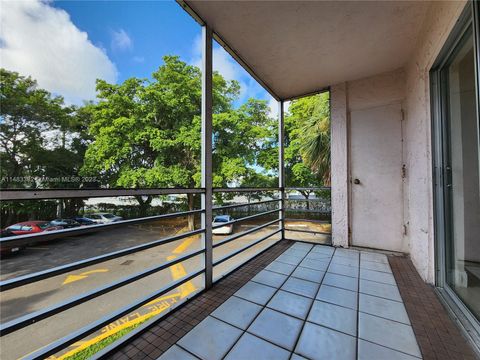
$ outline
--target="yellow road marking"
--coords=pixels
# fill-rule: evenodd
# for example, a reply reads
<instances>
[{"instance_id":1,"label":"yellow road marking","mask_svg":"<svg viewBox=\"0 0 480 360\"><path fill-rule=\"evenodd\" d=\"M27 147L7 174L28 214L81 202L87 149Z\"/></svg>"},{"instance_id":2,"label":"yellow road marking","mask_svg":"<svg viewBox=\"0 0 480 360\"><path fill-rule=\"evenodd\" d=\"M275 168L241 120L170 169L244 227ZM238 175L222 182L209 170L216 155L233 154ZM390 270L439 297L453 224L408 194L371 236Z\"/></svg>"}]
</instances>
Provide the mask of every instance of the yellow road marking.
<instances>
[{"instance_id":1,"label":"yellow road marking","mask_svg":"<svg viewBox=\"0 0 480 360\"><path fill-rule=\"evenodd\" d=\"M107 269L95 269L97 270L93 270L82 273L78 275L72 274L74 275L68 275L62 284L63 285L64 285L81 280L86 278L90 275L96 273L102 273L110 271Z\"/></svg>"},{"instance_id":2,"label":"yellow road marking","mask_svg":"<svg viewBox=\"0 0 480 360\"><path fill-rule=\"evenodd\" d=\"M178 293L174 293L176 294L168 295L155 299L148 303L143 306L144 307L150 306L158 302L166 300L173 298L180 297L180 294Z\"/></svg>"},{"instance_id":3,"label":"yellow road marking","mask_svg":"<svg viewBox=\"0 0 480 360\"><path fill-rule=\"evenodd\" d=\"M137 312L137 316L132 320L123 321L123 323L117 326L113 326L109 328L109 326L102 328L103 333L89 340L85 341L79 346L64 354L59 357L52 356L47 359L52 360L61 360L73 355L78 352L102 340L111 336L124 329L132 326L141 322L145 321L154 316L159 314L169 308L173 304L178 301L173 299L174 300L170 302L166 301L162 304L154 306L151 311L143 315L139 315ZM167 296L169 300L172 300L172 295ZM176 294L177 298L180 294Z\"/></svg>"},{"instance_id":4,"label":"yellow road marking","mask_svg":"<svg viewBox=\"0 0 480 360\"><path fill-rule=\"evenodd\" d=\"M137 324L163 312L174 304L179 300L186 297L197 289L190 280L188 282L180 286L180 293L162 296L144 305L143 307L150 306L150 311L143 315L135 314L137 315L134 319L130 320L128 316L118 320L115 322L104 327L101 334L89 340L77 342L70 346L75 346L75 348L58 357L54 356L49 357L48 360L61 360L73 355L106 338L113 335L122 330ZM178 255L185 251L195 240L195 238L189 238L184 241L171 252L174 254L167 257L168 261L175 259ZM169 267L174 281L188 274L181 263ZM109 269L100 269L90 271L77 275L70 275L84 278L93 273L100 272L105 272ZM113 324L118 323L118 325Z\"/></svg>"},{"instance_id":5,"label":"yellow road marking","mask_svg":"<svg viewBox=\"0 0 480 360\"><path fill-rule=\"evenodd\" d=\"M174 255L175 254L179 254L184 252L196 239L196 238L191 237L189 238L188 238L173 250Z\"/></svg>"}]
</instances>

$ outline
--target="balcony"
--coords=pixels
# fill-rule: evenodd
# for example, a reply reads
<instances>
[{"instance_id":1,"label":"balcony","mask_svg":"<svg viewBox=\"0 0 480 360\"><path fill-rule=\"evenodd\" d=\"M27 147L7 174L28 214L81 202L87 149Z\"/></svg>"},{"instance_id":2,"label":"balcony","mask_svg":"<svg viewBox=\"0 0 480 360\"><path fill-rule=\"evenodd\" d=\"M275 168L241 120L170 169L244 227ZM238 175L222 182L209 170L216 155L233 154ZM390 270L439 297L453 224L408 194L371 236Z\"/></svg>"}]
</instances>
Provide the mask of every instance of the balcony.
<instances>
[{"instance_id":1,"label":"balcony","mask_svg":"<svg viewBox=\"0 0 480 360\"><path fill-rule=\"evenodd\" d=\"M424 284L408 258L394 254L348 249L337 249L327 246L288 241L281 241L218 283L210 290L192 300L183 307L148 330L134 334L119 347L105 349L97 358L122 359L249 359L255 357L267 359L333 358L337 359L436 358L454 358L475 359L474 354L448 315L431 287Z\"/></svg>"},{"instance_id":2,"label":"balcony","mask_svg":"<svg viewBox=\"0 0 480 360\"><path fill-rule=\"evenodd\" d=\"M480 276L478 177L480 6L478 2L207 2L178 0L176 6L196 27L201 57L188 63L168 55L150 80L126 79L122 84L99 81L97 98L72 114L66 105L55 108L77 122L73 131L63 138L63 149L74 134L84 132L81 160L70 168L96 173L100 179L70 186L45 186L33 177L17 188L14 177L1 181L2 251L14 256L1 257L0 344L2 359L298 359L475 359L480 353ZM215 56L223 50L271 100L238 100L240 85L215 71ZM13 173L21 171L20 158L32 174L50 173L46 165L27 162L40 151L34 146L10 157ZM0 118L3 132L15 128L4 123L16 115L16 110ZM299 110L294 107L312 96L318 101ZM18 83L29 79L2 69ZM35 129L16 143L35 138ZM2 157L13 149L7 138ZM73 217L88 223L68 226ZM307 144L315 156L306 161ZM53 11L49 3L40 3L44 11ZM133 43L126 40L124 52L131 51ZM44 162L56 170L54 158ZM31 220L46 217L49 223Z\"/></svg>"}]
</instances>

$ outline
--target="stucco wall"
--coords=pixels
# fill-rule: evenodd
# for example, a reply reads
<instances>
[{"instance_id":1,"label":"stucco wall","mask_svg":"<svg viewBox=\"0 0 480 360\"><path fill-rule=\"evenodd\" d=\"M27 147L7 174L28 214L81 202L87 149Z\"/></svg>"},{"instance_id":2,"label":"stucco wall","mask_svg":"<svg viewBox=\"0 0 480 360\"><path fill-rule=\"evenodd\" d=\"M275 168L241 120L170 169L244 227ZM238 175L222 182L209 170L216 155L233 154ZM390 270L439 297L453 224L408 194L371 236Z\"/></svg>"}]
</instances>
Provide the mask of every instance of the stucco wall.
<instances>
[{"instance_id":1,"label":"stucco wall","mask_svg":"<svg viewBox=\"0 0 480 360\"><path fill-rule=\"evenodd\" d=\"M352 218L361 212L368 213L365 208L377 206L373 196L365 199L360 203L352 204L351 197L352 197L350 180L351 176L351 125L355 118L354 114L360 111L363 117L370 117L379 124L378 129L385 129L381 124L391 117L400 116L389 112L392 104L402 104L405 97L405 82L403 68L389 72L362 79L335 85L331 87L332 145L332 236L334 245L344 247L348 246L352 239L352 231L361 232L363 240L360 245L374 248L384 248L403 252L407 249L402 238L401 244L385 244L381 246L373 242L367 242L372 231L380 234L382 224L375 219L363 222L362 229L352 229ZM403 213L403 203L400 199L396 199L389 204L389 209L386 213L399 213L391 208L395 206ZM398 223L396 237L401 235L401 226L403 219L394 218L392 222ZM398 165L398 185L401 186L401 165ZM387 188L392 184L376 184L379 186L378 193L381 193L381 188ZM397 151L400 153L391 155L401 157L401 150L392 146L391 151ZM370 144L365 143L361 149L368 153ZM374 168L379 171L383 164L375 164ZM401 142L401 132L398 131L398 141ZM386 137L379 131L378 138ZM386 110L379 112L380 107ZM365 164L358 164L358 166L364 166Z\"/></svg>"},{"instance_id":2,"label":"stucco wall","mask_svg":"<svg viewBox=\"0 0 480 360\"><path fill-rule=\"evenodd\" d=\"M447 2L433 2L427 11L423 27L418 36L415 49L403 69L384 74L332 86L332 204L333 208L332 223L333 241L334 245L347 246L350 222L345 207L350 211L350 186L348 169L350 168L348 153L344 152L348 149L349 114L354 110L367 109L397 101L401 101L405 119L402 124L403 146L402 155L406 168L406 177L403 184L403 211L407 232L404 238L404 251L410 254L412 260L422 278L429 283L433 283L435 259L434 244L431 128L429 82L429 72L443 45L465 6L466 1L449 1Z\"/></svg>"},{"instance_id":3,"label":"stucco wall","mask_svg":"<svg viewBox=\"0 0 480 360\"><path fill-rule=\"evenodd\" d=\"M425 24L420 34L416 48L411 60L406 66L406 99L405 103L406 117L404 136L405 161L407 166L407 176L405 190L405 220L408 224L408 232L411 259L424 280L430 283L434 283L434 266L435 262L434 245L432 168L430 100L429 87L429 72L439 52L465 5L465 2L455 2L439 2L432 4L427 13Z\"/></svg>"},{"instance_id":4,"label":"stucco wall","mask_svg":"<svg viewBox=\"0 0 480 360\"><path fill-rule=\"evenodd\" d=\"M332 140L331 151L331 163L332 169L331 176L332 188L331 192L332 210L332 242L334 246L348 247L349 228L348 217L349 216L348 203L348 129L346 88L345 84L340 84L331 87L331 136Z\"/></svg>"}]
</instances>

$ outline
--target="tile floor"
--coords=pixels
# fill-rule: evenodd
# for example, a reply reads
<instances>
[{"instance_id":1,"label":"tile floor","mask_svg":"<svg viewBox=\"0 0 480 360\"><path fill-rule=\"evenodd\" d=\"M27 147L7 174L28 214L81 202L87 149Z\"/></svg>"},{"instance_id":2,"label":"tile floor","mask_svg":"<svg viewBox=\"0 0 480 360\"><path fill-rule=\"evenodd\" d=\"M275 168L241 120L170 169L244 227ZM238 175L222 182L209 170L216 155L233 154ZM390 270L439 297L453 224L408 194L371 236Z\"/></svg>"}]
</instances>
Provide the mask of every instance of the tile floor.
<instances>
[{"instance_id":1,"label":"tile floor","mask_svg":"<svg viewBox=\"0 0 480 360\"><path fill-rule=\"evenodd\" d=\"M206 360L227 359L384 359L421 359L421 353L387 258L382 254L352 250L336 249L326 246L295 243L241 288L232 296L166 351L159 359L202 359Z\"/></svg>"}]
</instances>

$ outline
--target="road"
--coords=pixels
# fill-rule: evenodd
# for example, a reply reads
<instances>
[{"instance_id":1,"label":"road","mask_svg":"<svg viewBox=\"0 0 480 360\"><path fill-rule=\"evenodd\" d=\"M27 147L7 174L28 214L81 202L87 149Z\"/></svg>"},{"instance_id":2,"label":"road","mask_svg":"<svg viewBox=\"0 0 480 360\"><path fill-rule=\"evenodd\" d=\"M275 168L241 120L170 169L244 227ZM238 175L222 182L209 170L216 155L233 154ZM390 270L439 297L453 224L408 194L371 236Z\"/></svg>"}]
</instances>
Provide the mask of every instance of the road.
<instances>
[{"instance_id":1,"label":"road","mask_svg":"<svg viewBox=\"0 0 480 360\"><path fill-rule=\"evenodd\" d=\"M181 255L201 248L202 244L200 234L191 237L116 259L3 292L0 299L2 323L45 308L118 280L159 265ZM106 294L1 338L0 343L2 359L18 359L98 319L153 293L163 286L203 267L203 255L193 258ZM140 244L186 231L184 222L164 221L145 225L132 225L110 231L68 238L27 248L23 252L9 258L2 259L0 263L2 280L46 269ZM83 341L70 346L63 354L71 354L122 329L174 308L183 299L191 296L202 289L204 282L202 274L174 291L144 306L127 316L107 326ZM279 226L273 225L214 249L214 260L226 255L274 231ZM268 240L223 263L214 269L214 277L219 277L230 269L251 257L280 238L278 234ZM236 233L246 231L260 223L246 220L234 228ZM221 240L226 236L214 236L214 243Z\"/></svg>"}]
</instances>

